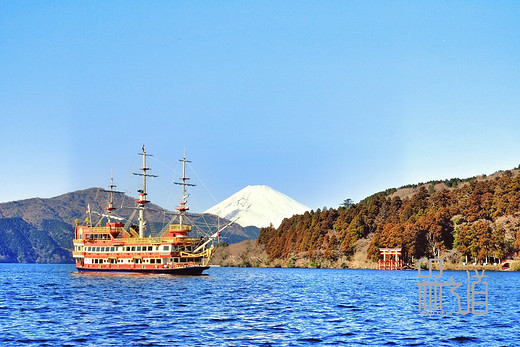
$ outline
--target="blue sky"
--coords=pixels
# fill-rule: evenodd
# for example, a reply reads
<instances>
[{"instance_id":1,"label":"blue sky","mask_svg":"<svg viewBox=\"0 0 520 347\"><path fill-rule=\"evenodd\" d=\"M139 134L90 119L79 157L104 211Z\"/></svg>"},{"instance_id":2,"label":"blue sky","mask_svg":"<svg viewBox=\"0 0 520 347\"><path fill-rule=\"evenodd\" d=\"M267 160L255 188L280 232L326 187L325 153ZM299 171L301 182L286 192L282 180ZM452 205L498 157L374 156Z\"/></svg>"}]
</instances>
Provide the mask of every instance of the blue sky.
<instances>
[{"instance_id":1,"label":"blue sky","mask_svg":"<svg viewBox=\"0 0 520 347\"><path fill-rule=\"evenodd\" d=\"M140 180L131 174L141 166L137 154L144 143L153 155L149 165L159 177L149 183L150 200L172 210L179 200L178 187L170 183L181 174L178 160L185 149L192 162L189 169L195 187L189 201L194 212L201 212L250 184L266 184L312 208L337 207L346 197L357 201L384 189L436 179L461 178L517 167L520 163L520 2L511 1L82 1L0 1L0 170L0 202L36 197L50 197L80 189L108 185L111 174L119 188L135 196Z\"/></svg>"}]
</instances>

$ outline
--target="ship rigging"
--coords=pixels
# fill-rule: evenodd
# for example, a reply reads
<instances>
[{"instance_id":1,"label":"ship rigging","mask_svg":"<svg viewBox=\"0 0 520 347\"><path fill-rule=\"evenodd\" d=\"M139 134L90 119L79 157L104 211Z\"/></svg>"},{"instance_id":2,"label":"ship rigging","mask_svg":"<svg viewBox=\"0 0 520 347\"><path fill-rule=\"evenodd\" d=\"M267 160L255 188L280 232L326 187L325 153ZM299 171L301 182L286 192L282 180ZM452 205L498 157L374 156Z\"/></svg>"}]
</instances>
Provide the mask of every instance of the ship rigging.
<instances>
[{"instance_id":1,"label":"ship rigging","mask_svg":"<svg viewBox=\"0 0 520 347\"><path fill-rule=\"evenodd\" d=\"M91 220L90 207L87 209L89 216L83 225L76 224L73 256L76 262L76 267L79 272L116 272L139 273L161 273L179 275L199 275L209 268L209 263L214 251L214 242L228 225L207 237L193 237L187 236L192 230L192 225L186 223L186 213L189 209L187 202L188 197L187 188L195 185L186 182L190 179L186 175L186 166L189 162L184 154L182 161L182 174L181 181L175 183L181 185L182 198L177 208L178 214L178 224L170 223L161 233L158 237L145 236L147 224L145 217L146 206L149 202L146 189L147 178L156 176L148 173L147 157L151 156L142 145L142 152L137 154L142 155L142 162L141 173L133 173L142 177L142 188L138 190L139 198L135 201L138 214L138 226L126 226L121 222L122 218L116 216L112 213L115 209L113 202L114 193L119 193L112 189L116 187L111 179L108 205L105 209L107 214L101 214L107 221L105 226L93 226Z\"/></svg>"}]
</instances>

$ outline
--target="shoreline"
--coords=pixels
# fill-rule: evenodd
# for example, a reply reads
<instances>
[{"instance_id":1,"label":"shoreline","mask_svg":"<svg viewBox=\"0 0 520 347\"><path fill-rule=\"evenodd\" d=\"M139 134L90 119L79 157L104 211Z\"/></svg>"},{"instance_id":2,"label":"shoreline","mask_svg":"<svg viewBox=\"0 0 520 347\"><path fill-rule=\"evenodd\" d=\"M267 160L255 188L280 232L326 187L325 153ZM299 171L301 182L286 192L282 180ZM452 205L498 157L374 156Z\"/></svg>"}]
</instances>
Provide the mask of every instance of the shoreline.
<instances>
[{"instance_id":1,"label":"shoreline","mask_svg":"<svg viewBox=\"0 0 520 347\"><path fill-rule=\"evenodd\" d=\"M320 267L312 266L281 266L277 264L271 266L269 265L261 265L259 266L251 265L233 264L227 263L229 264L211 264L210 267L223 267L232 268L234 267L239 268L243 267L254 268L283 268L292 269L290 268L299 269L332 269L355 270L366 270L389 271L417 271L417 268L409 267L405 267L401 270L379 270L377 267L377 262L375 267L368 266L362 267L328 267L318 266ZM518 270L511 270L513 269L503 270L496 266L466 266L454 264L450 264L450 266L443 266L443 271L467 271L474 272L472 271L499 272L518 272ZM434 271L438 271L436 268Z\"/></svg>"},{"instance_id":2,"label":"shoreline","mask_svg":"<svg viewBox=\"0 0 520 347\"><path fill-rule=\"evenodd\" d=\"M250 267L273 268L312 268L335 269L367 269L378 270L378 262L369 261L356 254L351 260L344 257L332 260L324 258L320 258L310 259L306 253L292 255L288 258L284 259L276 259L270 260L264 250L256 244L255 240L246 240L239 243L217 247L213 258L210 265L214 266L229 267ZM443 265L443 271L476 271L515 272L520 271L520 261L514 261L507 270L502 270L501 264L476 265L470 264L454 263L444 260ZM417 263L415 264L408 264L404 266L403 270L410 270L417 271ZM383 271L400 271L398 270L380 270Z\"/></svg>"}]
</instances>

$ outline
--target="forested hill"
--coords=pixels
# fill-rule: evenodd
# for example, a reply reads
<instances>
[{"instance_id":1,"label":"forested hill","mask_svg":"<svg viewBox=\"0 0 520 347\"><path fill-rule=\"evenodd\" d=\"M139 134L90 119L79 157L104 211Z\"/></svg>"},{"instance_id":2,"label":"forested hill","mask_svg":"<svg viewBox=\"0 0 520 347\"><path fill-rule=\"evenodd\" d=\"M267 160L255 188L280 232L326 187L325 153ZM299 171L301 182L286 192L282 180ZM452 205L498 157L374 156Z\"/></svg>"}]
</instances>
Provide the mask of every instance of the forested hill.
<instances>
[{"instance_id":1,"label":"forested hill","mask_svg":"<svg viewBox=\"0 0 520 347\"><path fill-rule=\"evenodd\" d=\"M309 259L323 259L333 262L342 259L350 259L358 253L364 253L364 259L377 260L379 247L403 247L406 261L410 262L421 257L448 256L453 263L469 259L484 262L491 257L503 258L506 254L520 250L520 179L519 170L512 170L465 180L454 179L392 189L374 195L356 204L350 204L348 199L343 207L313 211L284 220L279 228L262 228L257 242L263 246L271 259L285 259L304 256Z\"/></svg>"}]
</instances>

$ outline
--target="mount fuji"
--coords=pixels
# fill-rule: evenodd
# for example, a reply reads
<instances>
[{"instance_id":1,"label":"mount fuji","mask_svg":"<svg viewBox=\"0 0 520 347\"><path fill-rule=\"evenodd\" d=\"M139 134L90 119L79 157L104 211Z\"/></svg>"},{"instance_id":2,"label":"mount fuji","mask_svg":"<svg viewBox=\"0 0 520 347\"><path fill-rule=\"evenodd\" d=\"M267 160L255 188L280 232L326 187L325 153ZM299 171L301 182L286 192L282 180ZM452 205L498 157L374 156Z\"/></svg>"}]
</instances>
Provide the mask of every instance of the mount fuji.
<instances>
[{"instance_id":1,"label":"mount fuji","mask_svg":"<svg viewBox=\"0 0 520 347\"><path fill-rule=\"evenodd\" d=\"M272 223L274 227L278 227L284 218L288 218L295 214L302 214L306 211L310 211L310 208L279 192L270 187L263 185L251 185L244 188L218 204L205 211L204 213L210 213L229 220L236 220L236 223L244 227L251 226L255 226L259 228L268 226Z\"/></svg>"}]
</instances>

